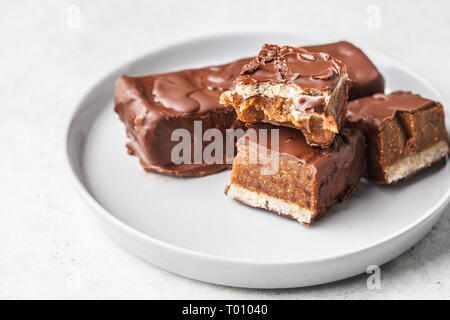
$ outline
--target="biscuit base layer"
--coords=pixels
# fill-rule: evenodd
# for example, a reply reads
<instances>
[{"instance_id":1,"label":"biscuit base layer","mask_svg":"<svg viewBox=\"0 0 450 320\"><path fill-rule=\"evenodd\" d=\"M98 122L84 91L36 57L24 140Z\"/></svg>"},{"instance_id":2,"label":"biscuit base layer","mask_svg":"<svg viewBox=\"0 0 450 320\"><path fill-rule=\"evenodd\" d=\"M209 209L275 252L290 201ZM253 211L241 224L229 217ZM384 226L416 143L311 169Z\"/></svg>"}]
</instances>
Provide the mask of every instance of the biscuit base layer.
<instances>
[{"instance_id":1,"label":"biscuit base layer","mask_svg":"<svg viewBox=\"0 0 450 320\"><path fill-rule=\"evenodd\" d=\"M388 184L399 182L397 181L411 176L422 169L427 167L446 156L449 152L449 146L447 141L441 140L430 147L414 155L404 158L389 166L384 169L384 173Z\"/></svg>"},{"instance_id":2,"label":"biscuit base layer","mask_svg":"<svg viewBox=\"0 0 450 320\"><path fill-rule=\"evenodd\" d=\"M255 192L231 183L226 192L227 195L233 199L244 204L254 207L262 208L271 211L280 215L286 216L296 220L304 225L309 225L314 219L316 215L316 212L287 201L273 197L261 192Z\"/></svg>"}]
</instances>

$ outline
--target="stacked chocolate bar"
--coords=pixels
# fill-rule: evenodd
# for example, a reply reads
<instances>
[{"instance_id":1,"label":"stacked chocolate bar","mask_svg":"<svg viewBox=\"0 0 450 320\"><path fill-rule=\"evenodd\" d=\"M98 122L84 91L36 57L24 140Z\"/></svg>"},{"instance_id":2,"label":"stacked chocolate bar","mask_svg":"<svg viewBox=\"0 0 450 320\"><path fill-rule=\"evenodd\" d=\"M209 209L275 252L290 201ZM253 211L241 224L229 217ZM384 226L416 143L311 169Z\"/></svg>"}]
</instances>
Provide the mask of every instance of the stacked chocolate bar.
<instances>
[{"instance_id":1,"label":"stacked chocolate bar","mask_svg":"<svg viewBox=\"0 0 450 320\"><path fill-rule=\"evenodd\" d=\"M230 185L225 192L231 197L247 205L263 208L295 219L304 224L309 224L319 216L324 214L332 207L346 199L353 190L363 174L365 138L359 129L344 128L349 87L351 83L346 66L343 62L324 52L314 52L287 46L265 45L256 57L244 66L232 89L221 94L221 103L225 105L231 104L235 109L239 119L247 123L256 123L238 143L239 152L234 162ZM270 145L264 136L270 131ZM259 124L268 122L271 126ZM272 139L273 135L278 135L277 139ZM275 166L275 170L267 170Z\"/></svg>"},{"instance_id":2,"label":"stacked chocolate bar","mask_svg":"<svg viewBox=\"0 0 450 320\"><path fill-rule=\"evenodd\" d=\"M126 126L127 135L131 140L127 145L129 153L137 155L145 170L182 177L198 177L218 172L231 166L229 150L221 149L229 144L228 130L239 128L248 130L237 141L237 151L232 168L231 182L225 191L231 198L250 206L262 208L297 220L306 226L351 195L362 175L372 181L390 184L411 176L420 170L446 157L450 151L442 104L407 92L396 92L384 95L384 79L378 70L362 51L346 41L329 44L299 48L287 46L264 45L256 57L243 59L225 65L140 77L121 77L116 84L115 109ZM211 147L212 136L223 144L212 153L214 161L202 157ZM191 144L179 154L179 139L183 133L189 134ZM212 130L218 130L219 134L212 134ZM231 158L236 154L233 147Z\"/></svg>"}]
</instances>

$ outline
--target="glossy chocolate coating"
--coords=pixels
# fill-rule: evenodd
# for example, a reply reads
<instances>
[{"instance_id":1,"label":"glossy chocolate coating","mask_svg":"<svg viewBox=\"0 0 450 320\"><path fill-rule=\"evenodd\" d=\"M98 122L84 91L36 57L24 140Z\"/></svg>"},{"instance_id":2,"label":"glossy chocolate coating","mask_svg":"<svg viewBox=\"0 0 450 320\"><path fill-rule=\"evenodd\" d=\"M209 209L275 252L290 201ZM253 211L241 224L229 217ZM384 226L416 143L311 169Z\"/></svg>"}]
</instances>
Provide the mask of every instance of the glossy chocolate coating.
<instances>
[{"instance_id":1,"label":"glossy chocolate coating","mask_svg":"<svg viewBox=\"0 0 450 320\"><path fill-rule=\"evenodd\" d=\"M336 86L344 67L340 61L335 59L326 53L309 52L305 49L286 46L281 46L265 44L262 48L257 57L244 66L242 71L236 80L236 84L245 84L268 81L278 83L293 83L305 89L329 90L332 91Z\"/></svg>"},{"instance_id":2,"label":"glossy chocolate coating","mask_svg":"<svg viewBox=\"0 0 450 320\"><path fill-rule=\"evenodd\" d=\"M230 167L226 164L187 164L175 165L171 158L171 151L178 141L171 141L171 134L176 129L183 128L194 134L194 121L201 121L203 132L210 128L217 128L223 131L236 125L240 125L236 120L236 115L232 106L221 106L218 101L220 94L231 86L233 81L250 58L246 58L224 65L185 70L163 74L138 77L123 76L118 79L115 89L115 109L126 126L128 136L131 140L127 145L129 153L137 155L143 167L149 171L154 171L169 175L182 176L201 176L214 173ZM203 147L210 142L202 142Z\"/></svg>"},{"instance_id":3,"label":"glossy chocolate coating","mask_svg":"<svg viewBox=\"0 0 450 320\"><path fill-rule=\"evenodd\" d=\"M360 131L356 129L344 128L342 134L336 136L335 140L329 148L325 149L318 148L308 145L302 133L298 130L293 128L277 126L269 124L248 125L248 128L256 130L257 135L256 136L257 140L255 141L250 133L248 133L238 141L238 145L243 143L260 144L258 130L265 129L267 130L267 146L261 146L271 151L276 151L280 154L285 155L300 162L314 165L318 165L324 160L331 157L331 155L339 153L338 151L346 145L352 145L351 140L360 135ZM278 141L278 150L272 147L271 143L272 139L271 137L272 131L278 129L279 140ZM340 159L337 161L343 162L352 157L351 154L352 150L347 150L347 152L341 152L339 155Z\"/></svg>"},{"instance_id":4,"label":"glossy chocolate coating","mask_svg":"<svg viewBox=\"0 0 450 320\"><path fill-rule=\"evenodd\" d=\"M411 92L398 91L387 95L385 94L377 93L372 96L363 98L350 102L347 107L347 120L353 123L360 122L363 126L365 130L377 131L382 123L393 118L396 114L398 112L402 111L412 113L416 111L430 106L435 104L434 101L424 98L416 94L412 94Z\"/></svg>"},{"instance_id":5,"label":"glossy chocolate coating","mask_svg":"<svg viewBox=\"0 0 450 320\"><path fill-rule=\"evenodd\" d=\"M344 41L322 45L306 46L304 48L309 51L318 52L325 52L338 59L346 65L349 77L352 81L352 85L349 91L349 100L353 100L362 97L371 95L380 92L384 92L385 82L383 77L376 67L362 51L351 43Z\"/></svg>"},{"instance_id":6,"label":"glossy chocolate coating","mask_svg":"<svg viewBox=\"0 0 450 320\"><path fill-rule=\"evenodd\" d=\"M234 79L239 73L243 65L250 59L244 58L228 64L203 68L178 71L164 74L129 78L133 80L136 85L140 87L145 98L154 104L158 104L168 111L183 114L203 113L223 108L218 102L220 94L231 86Z\"/></svg>"}]
</instances>

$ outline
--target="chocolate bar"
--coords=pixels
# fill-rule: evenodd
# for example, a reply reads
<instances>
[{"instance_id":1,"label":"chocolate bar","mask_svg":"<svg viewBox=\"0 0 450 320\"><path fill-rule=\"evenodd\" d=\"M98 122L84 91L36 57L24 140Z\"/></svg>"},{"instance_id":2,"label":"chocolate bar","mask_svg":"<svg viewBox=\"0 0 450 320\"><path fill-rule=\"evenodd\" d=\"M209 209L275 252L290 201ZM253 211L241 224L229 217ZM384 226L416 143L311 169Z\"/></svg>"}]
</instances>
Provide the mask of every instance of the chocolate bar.
<instances>
[{"instance_id":1,"label":"chocolate bar","mask_svg":"<svg viewBox=\"0 0 450 320\"><path fill-rule=\"evenodd\" d=\"M382 75L368 57L358 48L349 42L343 41L334 43L304 47L306 50L316 52L325 52L338 59L346 65L349 78L353 81L350 87L348 99L350 101L359 98L372 95L376 93L384 93L385 82Z\"/></svg>"},{"instance_id":2,"label":"chocolate bar","mask_svg":"<svg viewBox=\"0 0 450 320\"><path fill-rule=\"evenodd\" d=\"M115 89L115 110L126 126L127 136L131 139L127 144L128 153L138 156L141 164L145 170L182 177L196 177L215 173L230 167L226 159L218 163L207 163L202 159L200 163L194 159L188 163L177 163L172 156L172 150L180 141L172 141L172 135L175 129L186 129L194 138L195 132L195 121L200 124L202 136L206 130L213 128L221 130L223 137L226 138L225 130L237 125L235 112L233 107L219 104L218 100L221 93L231 87L232 83L242 68L250 59L246 58L224 65L153 75L138 77L123 76L118 79ZM209 142L201 141L201 152ZM196 150L192 149L191 153L193 158Z\"/></svg>"},{"instance_id":3,"label":"chocolate bar","mask_svg":"<svg viewBox=\"0 0 450 320\"><path fill-rule=\"evenodd\" d=\"M363 174L364 164L365 139L360 130L356 129L343 128L332 144L328 149L314 148L308 145L302 133L298 130L286 127L277 127L266 124L259 124L249 129L246 133L238 142L238 153L233 164L231 182L224 192L230 197L244 204L254 207L263 208L278 214L292 218L305 225L309 224L318 217L326 214L329 209L342 202L351 194ZM272 139L275 134L277 139Z\"/></svg>"},{"instance_id":4,"label":"chocolate bar","mask_svg":"<svg viewBox=\"0 0 450 320\"><path fill-rule=\"evenodd\" d=\"M347 118L350 125L360 128L365 133L368 146L367 159L367 167L366 178L376 182L390 184L412 176L417 172L429 166L443 158L449 153L449 147L448 134L446 130L443 106L439 103L408 92L398 91L387 95L378 94L353 101L348 104Z\"/></svg>"},{"instance_id":5,"label":"chocolate bar","mask_svg":"<svg viewBox=\"0 0 450 320\"><path fill-rule=\"evenodd\" d=\"M345 119L345 110L349 83L345 65L340 61L325 53L309 52L303 49L286 46L264 45L257 57L244 66L240 74L236 79L232 89L223 93L220 102L225 105L233 105L240 120L251 123L266 122L284 126L290 126L300 129L304 135L308 144L325 148L331 144L336 133L338 133Z\"/></svg>"}]
</instances>

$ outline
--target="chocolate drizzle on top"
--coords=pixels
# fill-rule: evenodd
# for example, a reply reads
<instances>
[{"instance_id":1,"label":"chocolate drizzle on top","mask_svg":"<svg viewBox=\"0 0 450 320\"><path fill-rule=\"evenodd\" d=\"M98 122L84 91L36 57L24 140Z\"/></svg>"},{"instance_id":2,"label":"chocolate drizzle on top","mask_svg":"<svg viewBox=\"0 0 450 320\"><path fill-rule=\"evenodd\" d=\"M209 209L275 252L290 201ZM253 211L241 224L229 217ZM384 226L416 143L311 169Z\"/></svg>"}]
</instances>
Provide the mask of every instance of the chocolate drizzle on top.
<instances>
[{"instance_id":1,"label":"chocolate drizzle on top","mask_svg":"<svg viewBox=\"0 0 450 320\"><path fill-rule=\"evenodd\" d=\"M328 89L333 90L339 80L341 74L344 67L343 63L326 53L314 52L309 52L305 49L286 46L281 46L265 44L259 53L258 56L245 65L235 83L240 83L245 84L268 81L284 83L294 83L306 89L316 89L321 90Z\"/></svg>"}]
</instances>

